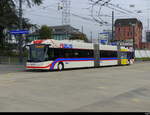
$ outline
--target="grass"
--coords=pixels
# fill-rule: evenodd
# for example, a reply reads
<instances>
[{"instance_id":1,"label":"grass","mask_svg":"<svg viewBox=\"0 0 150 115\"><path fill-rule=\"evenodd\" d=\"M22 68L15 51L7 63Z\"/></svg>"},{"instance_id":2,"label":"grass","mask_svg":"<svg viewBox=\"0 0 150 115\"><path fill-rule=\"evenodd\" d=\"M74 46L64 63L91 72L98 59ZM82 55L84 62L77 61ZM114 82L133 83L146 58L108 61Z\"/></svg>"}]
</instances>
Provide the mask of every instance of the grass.
<instances>
[{"instance_id":1,"label":"grass","mask_svg":"<svg viewBox=\"0 0 150 115\"><path fill-rule=\"evenodd\" d=\"M135 58L136 61L150 61L150 57L144 57L142 58Z\"/></svg>"}]
</instances>

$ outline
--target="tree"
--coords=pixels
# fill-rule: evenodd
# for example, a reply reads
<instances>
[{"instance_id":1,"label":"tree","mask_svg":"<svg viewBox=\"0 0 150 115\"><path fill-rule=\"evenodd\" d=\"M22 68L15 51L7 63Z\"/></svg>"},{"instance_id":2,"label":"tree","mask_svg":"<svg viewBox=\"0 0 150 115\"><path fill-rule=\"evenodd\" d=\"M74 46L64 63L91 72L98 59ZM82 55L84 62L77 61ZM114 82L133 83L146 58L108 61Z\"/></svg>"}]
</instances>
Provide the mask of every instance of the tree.
<instances>
[{"instance_id":1,"label":"tree","mask_svg":"<svg viewBox=\"0 0 150 115\"><path fill-rule=\"evenodd\" d=\"M10 30L14 30L19 28L19 14L17 8L19 1L20 0L0 0L0 48L3 49L5 48L5 45L4 44L6 40L5 41L6 36L4 32L5 29ZM29 8L30 8L34 5L38 5L43 4L41 3L45 0L22 0L23 5L24 4L26 3ZM24 28L26 29L30 27L31 26L28 20L28 19L23 18L22 21L23 19L22 23L23 21L23 30Z\"/></svg>"},{"instance_id":2,"label":"tree","mask_svg":"<svg viewBox=\"0 0 150 115\"><path fill-rule=\"evenodd\" d=\"M4 36L3 32L5 28L10 29L17 29L19 25L19 16L17 8L18 0L0 0L0 29L1 27L0 32L0 44L2 44L4 40ZM22 0L24 4L25 3L28 3L26 4L30 7L34 5L38 5L43 4L41 3L45 0ZM28 25L29 24L27 20L28 19L23 18L23 26L25 29L26 25Z\"/></svg>"},{"instance_id":3,"label":"tree","mask_svg":"<svg viewBox=\"0 0 150 115\"><path fill-rule=\"evenodd\" d=\"M30 7L30 8L34 5L38 5L38 6L42 4L44 0L22 0L23 3L27 3L28 7ZM6 0L11 2L14 4L15 6L17 4L19 0ZM5 1L5 0L4 0L4 1Z\"/></svg>"},{"instance_id":4,"label":"tree","mask_svg":"<svg viewBox=\"0 0 150 115\"><path fill-rule=\"evenodd\" d=\"M49 27L45 25L43 25L39 31L40 39L51 39L52 35L52 29Z\"/></svg>"},{"instance_id":5,"label":"tree","mask_svg":"<svg viewBox=\"0 0 150 115\"><path fill-rule=\"evenodd\" d=\"M17 8L18 0L0 0L0 26L2 26L6 28L7 26L7 28L11 28L15 26L15 27L18 26L19 20L19 16ZM43 3L42 2L45 0L22 0L24 4L26 2L29 7L30 7L35 4L35 5L39 5ZM25 22L24 20L26 19L23 19L24 23Z\"/></svg>"},{"instance_id":6,"label":"tree","mask_svg":"<svg viewBox=\"0 0 150 115\"><path fill-rule=\"evenodd\" d=\"M6 0L0 0L0 29L1 27L0 32L0 44L1 48L4 48L5 37L4 33L4 29L7 28L12 28L12 26L17 25L18 19L14 3L12 1Z\"/></svg>"},{"instance_id":7,"label":"tree","mask_svg":"<svg viewBox=\"0 0 150 115\"><path fill-rule=\"evenodd\" d=\"M72 35L70 39L71 40L84 40L82 41L88 42L87 36L85 34L81 33L76 34L76 33Z\"/></svg>"}]
</instances>

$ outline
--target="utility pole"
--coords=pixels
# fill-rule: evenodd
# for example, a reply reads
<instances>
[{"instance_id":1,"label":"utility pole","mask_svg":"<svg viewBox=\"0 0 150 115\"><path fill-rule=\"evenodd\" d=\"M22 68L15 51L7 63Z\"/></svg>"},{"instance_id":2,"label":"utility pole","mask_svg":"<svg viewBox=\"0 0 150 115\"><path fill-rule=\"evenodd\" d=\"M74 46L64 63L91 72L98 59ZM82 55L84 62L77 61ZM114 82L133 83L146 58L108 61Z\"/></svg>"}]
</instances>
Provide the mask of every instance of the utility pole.
<instances>
[{"instance_id":1,"label":"utility pole","mask_svg":"<svg viewBox=\"0 0 150 115\"><path fill-rule=\"evenodd\" d=\"M71 2L70 0L62 0L62 25L66 25L70 24L70 20L71 22L70 18L71 12L70 14Z\"/></svg>"},{"instance_id":2,"label":"utility pole","mask_svg":"<svg viewBox=\"0 0 150 115\"><path fill-rule=\"evenodd\" d=\"M18 38L19 38L19 61L21 65L23 61L23 51L22 46L23 40L23 36L21 33ZM19 0L19 30L22 30L22 13L23 15L22 10L22 0Z\"/></svg>"},{"instance_id":3,"label":"utility pole","mask_svg":"<svg viewBox=\"0 0 150 115\"><path fill-rule=\"evenodd\" d=\"M114 11L112 11L112 40L114 40Z\"/></svg>"},{"instance_id":4,"label":"utility pole","mask_svg":"<svg viewBox=\"0 0 150 115\"><path fill-rule=\"evenodd\" d=\"M136 50L135 41L135 24L132 24L133 33L132 31L133 37L133 46L134 54L133 54L135 58L135 48Z\"/></svg>"},{"instance_id":5,"label":"utility pole","mask_svg":"<svg viewBox=\"0 0 150 115\"><path fill-rule=\"evenodd\" d=\"M83 33L83 24L81 29L82 35Z\"/></svg>"},{"instance_id":6,"label":"utility pole","mask_svg":"<svg viewBox=\"0 0 150 115\"><path fill-rule=\"evenodd\" d=\"M147 22L148 24L148 28L147 26L148 29L146 30L149 30L150 24L149 25L150 21L150 18L148 18Z\"/></svg>"},{"instance_id":7,"label":"utility pole","mask_svg":"<svg viewBox=\"0 0 150 115\"><path fill-rule=\"evenodd\" d=\"M135 29L134 25L132 25L133 33L133 48L135 51L135 38L134 33L135 35Z\"/></svg>"},{"instance_id":8,"label":"utility pole","mask_svg":"<svg viewBox=\"0 0 150 115\"><path fill-rule=\"evenodd\" d=\"M92 37L92 31L90 32L91 34L91 44L93 42Z\"/></svg>"},{"instance_id":9,"label":"utility pole","mask_svg":"<svg viewBox=\"0 0 150 115\"><path fill-rule=\"evenodd\" d=\"M148 16L147 23L148 25L147 30L149 30L150 24L150 20L149 13L150 13L148 9Z\"/></svg>"},{"instance_id":10,"label":"utility pole","mask_svg":"<svg viewBox=\"0 0 150 115\"><path fill-rule=\"evenodd\" d=\"M118 61L118 65L121 65L121 59L120 61L121 57L121 50L120 52L121 48L120 39L119 42L117 44L117 49L118 51L117 56L119 60Z\"/></svg>"}]
</instances>

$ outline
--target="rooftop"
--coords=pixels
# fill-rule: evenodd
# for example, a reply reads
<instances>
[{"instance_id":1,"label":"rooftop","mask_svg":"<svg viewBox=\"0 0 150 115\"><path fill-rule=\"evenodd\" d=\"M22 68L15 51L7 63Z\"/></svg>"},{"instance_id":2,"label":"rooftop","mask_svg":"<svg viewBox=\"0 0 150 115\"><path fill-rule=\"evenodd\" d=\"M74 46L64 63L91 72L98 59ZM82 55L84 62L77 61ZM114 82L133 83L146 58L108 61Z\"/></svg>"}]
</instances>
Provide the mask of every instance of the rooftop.
<instances>
[{"instance_id":1,"label":"rooftop","mask_svg":"<svg viewBox=\"0 0 150 115\"><path fill-rule=\"evenodd\" d=\"M142 24L142 22L135 18L130 18L126 19L117 19L115 22L115 26L119 25L122 26L128 26L132 24L138 24L138 25L143 27Z\"/></svg>"},{"instance_id":2,"label":"rooftop","mask_svg":"<svg viewBox=\"0 0 150 115\"><path fill-rule=\"evenodd\" d=\"M80 30L73 27L70 25L61 25L59 26L49 26L53 29L53 33L56 34L62 34L66 33L71 34L78 34L82 32L78 31Z\"/></svg>"}]
</instances>

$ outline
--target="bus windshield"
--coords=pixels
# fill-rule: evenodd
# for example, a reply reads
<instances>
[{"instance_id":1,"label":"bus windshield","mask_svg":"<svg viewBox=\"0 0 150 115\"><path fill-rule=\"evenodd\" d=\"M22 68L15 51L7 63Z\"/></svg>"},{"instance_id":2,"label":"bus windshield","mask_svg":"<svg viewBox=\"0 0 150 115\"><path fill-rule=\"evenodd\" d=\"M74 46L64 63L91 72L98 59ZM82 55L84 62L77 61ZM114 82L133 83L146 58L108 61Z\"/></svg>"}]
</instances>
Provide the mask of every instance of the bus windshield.
<instances>
[{"instance_id":1,"label":"bus windshield","mask_svg":"<svg viewBox=\"0 0 150 115\"><path fill-rule=\"evenodd\" d=\"M47 54L47 49L49 48L45 46L47 45L31 45L30 48L28 60L30 62L39 62L46 61L46 58L48 58L46 54Z\"/></svg>"}]
</instances>

